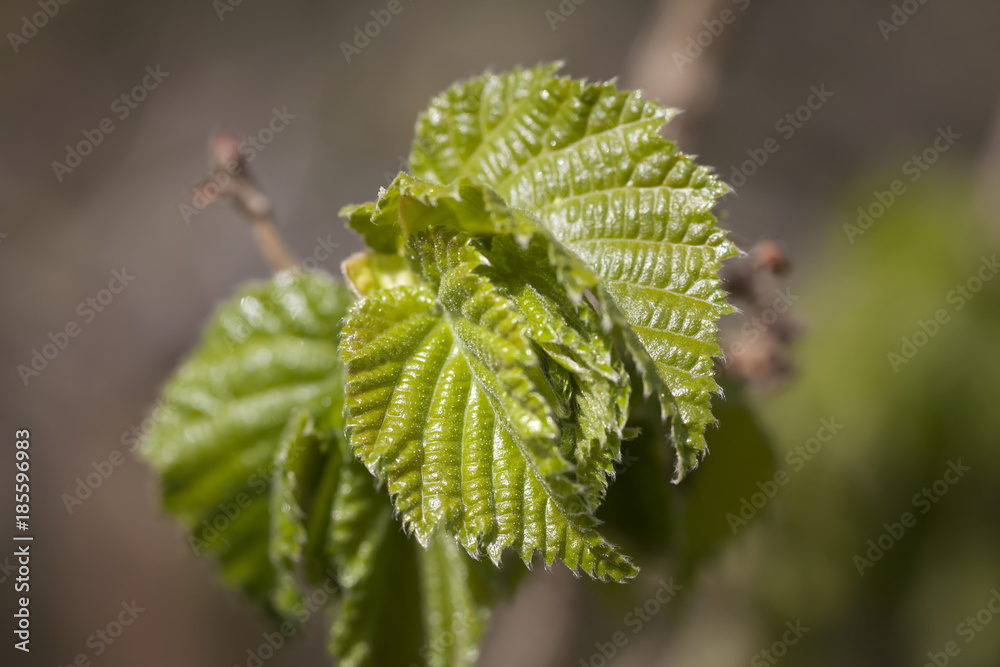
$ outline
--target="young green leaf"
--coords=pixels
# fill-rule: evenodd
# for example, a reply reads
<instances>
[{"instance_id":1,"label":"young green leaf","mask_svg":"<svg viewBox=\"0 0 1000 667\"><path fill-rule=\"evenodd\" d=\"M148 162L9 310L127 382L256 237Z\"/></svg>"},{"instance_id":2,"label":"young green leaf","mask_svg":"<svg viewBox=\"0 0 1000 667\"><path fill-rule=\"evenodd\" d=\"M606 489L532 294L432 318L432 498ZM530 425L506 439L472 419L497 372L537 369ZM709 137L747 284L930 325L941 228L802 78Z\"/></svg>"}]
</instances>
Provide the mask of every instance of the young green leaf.
<instances>
[{"instance_id":1,"label":"young green leaf","mask_svg":"<svg viewBox=\"0 0 1000 667\"><path fill-rule=\"evenodd\" d=\"M613 348L612 336L600 331L598 314L584 299L587 290L601 291L597 278L581 261L563 248L539 223L512 209L492 190L463 178L447 186L435 186L401 173L370 209L377 212L371 219L411 239L435 226L478 236L484 242L483 275L491 274L498 289L515 300L527 322L529 337L562 369L571 373L580 391L574 395L575 417L564 424L562 436L576 452L576 473L585 505L592 511L599 505L619 454L619 438L628 409L630 389L627 374ZM362 295L399 284L415 285L420 278L406 266L403 256L366 252L344 264L344 273ZM438 278L436 268L429 279L436 284Z\"/></svg>"},{"instance_id":2,"label":"young green leaf","mask_svg":"<svg viewBox=\"0 0 1000 667\"><path fill-rule=\"evenodd\" d=\"M342 374L336 338L350 299L345 290L323 274L285 272L268 283L250 286L216 312L198 349L186 360L163 390L163 401L142 444L143 454L161 473L165 508L191 527L190 543L197 554L208 552L219 558L224 576L270 609L276 571L269 558L271 483L279 441L294 410L313 405L315 410L338 415L342 404ZM301 440L304 417L297 417L296 426L285 433L286 444ZM281 539L300 540L292 526L276 528ZM287 563L296 560L296 550L284 548L274 554ZM283 584L279 608L289 604L287 578Z\"/></svg>"},{"instance_id":3,"label":"young green leaf","mask_svg":"<svg viewBox=\"0 0 1000 667\"><path fill-rule=\"evenodd\" d=\"M382 492L376 488L371 474L345 449L340 452L345 461L333 505L327 550L342 594L332 607L334 617L330 634L330 651L342 667L424 664L472 667L493 606L499 593L500 575L494 567L470 559L449 537L433 536L425 550L402 533Z\"/></svg>"},{"instance_id":4,"label":"young green leaf","mask_svg":"<svg viewBox=\"0 0 1000 667\"><path fill-rule=\"evenodd\" d=\"M626 353L669 420L678 456L675 480L697 464L710 414L716 318L728 310L718 282L719 263L736 251L716 225L710 209L726 187L658 134L673 112L608 84L589 84L555 76L555 67L547 66L460 83L435 100L420 120L412 160L415 176L401 175L372 202L341 211L371 249L344 262L343 273L360 301L348 311L351 295L322 274L288 272L246 290L216 313L201 344L170 381L142 450L163 476L164 505L192 528L191 546L217 556L225 576L278 615L305 621L307 585L323 582L335 613L329 644L340 665L363 667L382 664L472 665L502 578L498 570L463 553L499 560L511 548L529 566L535 554L600 579L627 580L638 572L629 559L597 532L595 516L620 457L631 395ZM420 543L408 539L393 518L393 507Z\"/></svg>"},{"instance_id":5,"label":"young green leaf","mask_svg":"<svg viewBox=\"0 0 1000 667\"><path fill-rule=\"evenodd\" d=\"M419 557L422 607L429 667L474 667L480 652L480 643L490 618L492 605L497 597L497 575L490 565L470 559L453 539L444 535L436 535L431 538L427 549L419 551Z\"/></svg>"},{"instance_id":6,"label":"young green leaf","mask_svg":"<svg viewBox=\"0 0 1000 667\"><path fill-rule=\"evenodd\" d=\"M340 417L337 413L323 410L323 414L334 419L338 427L321 429L309 411L302 409L293 414L282 435L274 461L273 484L270 495L271 531L269 547L270 559L276 570L276 584L271 596L274 607L286 617L292 616L303 603L301 576L314 583L321 581L327 568L326 545L330 508L344 461L341 449Z\"/></svg>"},{"instance_id":7,"label":"young green leaf","mask_svg":"<svg viewBox=\"0 0 1000 667\"><path fill-rule=\"evenodd\" d=\"M627 377L593 314L588 320L556 286L544 252L539 260L527 254L508 236L487 237L480 244L462 231L469 210L480 210L467 198L444 196L401 211L403 229L419 230L409 236L408 258L424 285L377 291L353 308L344 330L342 349L347 371L346 425L351 446L371 471L386 481L402 519L424 545L440 527L474 554L486 553L497 562L505 547L512 546L527 564L537 549L549 565L557 558L596 577L620 580L635 574L634 566L595 531L591 512L599 501L618 448L628 397ZM591 341L606 352L575 351L581 340ZM496 225L475 217L470 227L479 231ZM457 211L449 229L428 224L446 222L450 211Z\"/></svg>"},{"instance_id":8,"label":"young green leaf","mask_svg":"<svg viewBox=\"0 0 1000 667\"><path fill-rule=\"evenodd\" d=\"M399 255L374 252L360 252L345 260L342 265L342 270L348 285L355 294L362 297L379 289L386 289L398 286L409 285L416 285L416 277L409 268L404 257Z\"/></svg>"},{"instance_id":9,"label":"young green leaf","mask_svg":"<svg viewBox=\"0 0 1000 667\"><path fill-rule=\"evenodd\" d=\"M329 639L329 651L342 667L361 667L381 665L406 665L423 663L418 652L426 639L418 619L421 613L417 552L421 548L412 540L408 540L392 517L391 508L367 471L349 452L344 452L345 464L331 511L328 551L340 592L338 599L330 606L333 617Z\"/></svg>"},{"instance_id":10,"label":"young green leaf","mask_svg":"<svg viewBox=\"0 0 1000 667\"><path fill-rule=\"evenodd\" d=\"M192 527L192 546L218 556L225 576L278 616L303 622L317 600L306 585L322 583L327 594L334 592L330 649L340 665L363 667L385 664L472 665L501 579L497 569L471 560L446 537L433 540L427 553L403 534L374 478L354 457L342 436L343 381L337 341L350 296L324 274L283 274L268 283L247 288L217 311L200 345L164 389L164 404L143 444L143 453L162 473L166 507ZM446 582L440 575L443 562L450 572Z\"/></svg>"},{"instance_id":11,"label":"young green leaf","mask_svg":"<svg viewBox=\"0 0 1000 667\"><path fill-rule=\"evenodd\" d=\"M646 100L640 92L618 91L612 83L589 83L556 76L557 64L481 77L456 85L432 101L430 109L419 118L410 160L414 176L432 183L449 183L461 178L492 187L514 208L528 211L566 247L587 263L601 280L600 299L615 321L619 314L635 333L626 332L626 341L644 375L645 387L661 397L664 416L679 411L682 423L673 429L679 457L675 480L682 478L704 450L704 427L713 421L709 395L719 389L713 378L713 357L721 355L716 338L716 320L730 309L719 286L720 261L737 253L716 224L710 208L727 189L706 167L699 167L659 133L676 112Z\"/></svg>"}]
</instances>

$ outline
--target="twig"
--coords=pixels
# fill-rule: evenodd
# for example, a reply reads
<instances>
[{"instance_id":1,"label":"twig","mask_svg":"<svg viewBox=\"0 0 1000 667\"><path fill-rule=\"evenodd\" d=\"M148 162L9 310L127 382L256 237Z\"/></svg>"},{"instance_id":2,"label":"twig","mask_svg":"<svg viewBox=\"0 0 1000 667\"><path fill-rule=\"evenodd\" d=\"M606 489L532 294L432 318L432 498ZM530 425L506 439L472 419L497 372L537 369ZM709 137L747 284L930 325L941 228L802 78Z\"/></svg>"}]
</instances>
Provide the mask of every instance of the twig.
<instances>
[{"instance_id":1,"label":"twig","mask_svg":"<svg viewBox=\"0 0 1000 667\"><path fill-rule=\"evenodd\" d=\"M706 22L718 18L725 7L736 13L736 6L726 0L660 0L652 5L650 17L632 49L627 68L629 85L646 91L664 105L685 110L669 127L670 135L689 141L701 118L714 101L719 81L722 55L729 40L729 34L719 35L693 59L678 62L677 58L687 56L688 40L706 31Z\"/></svg>"},{"instance_id":2,"label":"twig","mask_svg":"<svg viewBox=\"0 0 1000 667\"><path fill-rule=\"evenodd\" d=\"M194 188L194 196L211 203L222 197L229 198L249 221L252 235L259 251L274 271L288 270L298 264L297 260L281 239L273 220L273 209L270 201L251 176L245 158L239 150L239 141L232 133L216 132L210 140L210 161L213 178L207 179Z\"/></svg>"}]
</instances>

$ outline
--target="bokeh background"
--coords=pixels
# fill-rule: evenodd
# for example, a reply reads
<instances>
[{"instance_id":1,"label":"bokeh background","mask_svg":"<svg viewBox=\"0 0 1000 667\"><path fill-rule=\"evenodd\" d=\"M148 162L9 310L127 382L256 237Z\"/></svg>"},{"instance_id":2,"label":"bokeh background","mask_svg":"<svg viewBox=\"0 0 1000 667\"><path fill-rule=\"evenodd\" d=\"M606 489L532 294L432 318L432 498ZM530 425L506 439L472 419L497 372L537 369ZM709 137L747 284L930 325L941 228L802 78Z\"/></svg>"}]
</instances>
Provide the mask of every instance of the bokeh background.
<instances>
[{"instance_id":1,"label":"bokeh background","mask_svg":"<svg viewBox=\"0 0 1000 667\"><path fill-rule=\"evenodd\" d=\"M738 187L718 207L724 224L747 250L766 237L781 240L793 267L764 291L759 316L778 289L794 296L793 333L736 321L729 329L770 345L741 367L746 382L730 391L752 405L709 437L714 455L663 506L677 538L634 587L611 594L562 570L535 573L499 612L484 648L482 665L602 665L598 644L622 629L625 615L671 575L684 591L613 656L615 665L924 665L932 658L967 667L1000 665L1000 621L986 605L1000 587L1000 282L986 265L1000 246L1000 75L1000 5L989 0L874 1L690 0L402 1L403 10L348 62L342 46L387 2L69 1L35 31L23 24L42 9L35 0L7 0L0 9L0 212L0 477L10 498L15 428L31 428L33 461L33 650L29 658L10 650L13 598L9 545L0 548L4 664L68 665L82 652L96 665L243 665L268 625L258 613L216 580L211 563L194 558L178 525L160 513L155 478L129 447L169 373L194 343L212 308L241 282L269 275L239 215L222 205L184 217L191 186L205 175L208 132L222 128L248 136L267 126L276 110L294 115L250 165L275 204L282 235L302 257L333 243L337 249L321 266L332 272L360 245L335 216L342 204L370 199L405 162L415 116L433 95L458 78L558 58L571 75L645 87L667 104L688 109L668 132ZM326 665L323 625L314 622L306 638L277 652L268 665ZM25 382L17 368L73 321L82 329L43 371ZM144 611L99 657L87 639L133 600ZM68 174L52 167L106 117L115 128ZM726 519L780 470L788 480L744 526ZM908 510L917 520L860 574L857 560ZM64 497L113 455L124 460L83 502L68 508ZM125 118L115 100L142 82L148 66L168 74ZM833 94L790 133L776 124L808 100L814 86ZM135 280L92 316L86 306L123 267ZM898 178L904 187L861 234L845 228L882 198ZM959 137L924 170L906 164L949 129ZM825 418L843 427L800 467L795 452L817 435ZM780 148L755 168L741 166L771 138ZM942 308L948 317L930 337L914 336ZM892 363L907 338L924 342L905 363ZM969 469L956 483L933 486L958 461ZM788 623L809 629L793 645L779 646ZM0 502L0 525L12 525L13 502ZM962 284L971 296L948 298ZM960 651L941 655L951 640Z\"/></svg>"}]
</instances>

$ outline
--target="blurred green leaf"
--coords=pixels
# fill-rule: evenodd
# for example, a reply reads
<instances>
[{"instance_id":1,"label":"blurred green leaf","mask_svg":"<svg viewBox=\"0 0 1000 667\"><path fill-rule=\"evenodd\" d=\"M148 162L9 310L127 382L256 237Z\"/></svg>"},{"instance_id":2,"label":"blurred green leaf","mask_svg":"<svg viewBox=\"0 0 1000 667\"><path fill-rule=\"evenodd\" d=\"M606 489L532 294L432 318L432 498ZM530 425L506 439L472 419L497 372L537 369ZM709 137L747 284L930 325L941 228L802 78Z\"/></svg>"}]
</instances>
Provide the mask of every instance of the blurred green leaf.
<instances>
[{"instance_id":1,"label":"blurred green leaf","mask_svg":"<svg viewBox=\"0 0 1000 667\"><path fill-rule=\"evenodd\" d=\"M745 560L742 576L752 588L768 621L761 637L770 637L788 618L812 618L816 630L782 662L800 665L821 664L835 654L837 663L860 664L871 661L920 664L950 641L959 640L962 664L993 665L1000 652L998 637L986 632L969 647L955 633L956 626L983 605L997 581L996 554L1000 544L995 526L999 498L1000 452L996 445L1000 416L993 404L1000 393L1000 356L993 352L1000 323L1000 280L985 267L999 249L975 203L968 174L953 179L942 173L927 177L913 185L862 234L849 239L839 225L829 233L824 255L811 263L798 306L809 323L809 333L795 347L799 378L786 390L763 403L763 415L779 446L779 457L798 457L825 417L843 424L843 429L804 464L774 503L781 522L755 522L757 552ZM973 468L940 498L932 490L952 460ZM907 511L916 518L899 539L885 533ZM870 554L876 559L860 574L854 557ZM857 219L857 201L845 207L843 223ZM980 289L966 299L958 289L971 283ZM907 361L894 364L891 354L902 354ZM859 190L867 196L883 182ZM936 501L920 497L929 489Z\"/></svg>"},{"instance_id":2,"label":"blurred green leaf","mask_svg":"<svg viewBox=\"0 0 1000 667\"><path fill-rule=\"evenodd\" d=\"M197 554L210 553L220 560L223 576L278 616L302 623L309 617L310 584L324 586L334 614L329 646L341 666L472 664L503 578L495 568L475 562L443 538L433 540L429 554L402 533L374 479L350 452L342 435L343 381L337 341L350 298L342 286L322 274L284 273L267 283L251 286L218 309L199 346L165 387L163 406L143 443L143 453L162 474L165 507L192 529L191 543Z\"/></svg>"},{"instance_id":3,"label":"blurred green leaf","mask_svg":"<svg viewBox=\"0 0 1000 667\"><path fill-rule=\"evenodd\" d=\"M269 558L270 500L274 460L282 436L293 410L303 407L332 414L340 413L343 378L336 341L350 298L344 289L323 274L284 273L265 283L244 288L234 299L220 307L206 329L203 341L164 387L162 404L143 443L142 452L161 473L165 509L179 517L192 531L190 542L196 554L211 553L220 561L224 577L270 609L270 596L275 583L275 570ZM287 439L295 439L298 434L289 431Z\"/></svg>"}]
</instances>

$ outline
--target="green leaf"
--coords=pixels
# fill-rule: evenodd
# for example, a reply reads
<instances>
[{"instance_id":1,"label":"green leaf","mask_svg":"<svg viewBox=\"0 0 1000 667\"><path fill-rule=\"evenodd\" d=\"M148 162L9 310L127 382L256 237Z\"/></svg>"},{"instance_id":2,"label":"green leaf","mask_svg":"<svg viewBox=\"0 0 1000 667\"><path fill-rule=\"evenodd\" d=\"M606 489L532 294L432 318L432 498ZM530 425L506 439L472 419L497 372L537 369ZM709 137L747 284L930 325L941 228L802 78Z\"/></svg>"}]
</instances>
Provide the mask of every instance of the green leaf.
<instances>
[{"instance_id":1,"label":"green leaf","mask_svg":"<svg viewBox=\"0 0 1000 667\"><path fill-rule=\"evenodd\" d=\"M342 265L342 271L350 287L355 294L362 297L379 289L385 289L405 285L416 285L416 277L409 268L404 257L397 255L372 252L362 252L349 257Z\"/></svg>"},{"instance_id":2,"label":"green leaf","mask_svg":"<svg viewBox=\"0 0 1000 667\"><path fill-rule=\"evenodd\" d=\"M425 217L440 224L452 205L450 196L424 202L402 213L404 229L416 229L409 238L408 258L424 285L377 291L353 308L344 329L341 349L347 369L346 425L350 446L371 471L384 480L404 523L425 546L439 527L476 555L486 553L497 563L505 547L512 547L527 564L536 550L550 566L556 558L595 577L622 580L637 572L631 562L597 533L591 512L601 495L618 448L628 396L627 376L614 354L608 335L557 289L547 266L523 251L510 236L489 237L481 243L456 230L465 218L459 213L452 230L426 224ZM581 338L604 342L605 367L572 352ZM591 394L602 380L615 386L597 399Z\"/></svg>"},{"instance_id":3,"label":"green leaf","mask_svg":"<svg viewBox=\"0 0 1000 667\"><path fill-rule=\"evenodd\" d=\"M269 555L276 569L276 584L271 596L275 608L288 618L303 601L300 574L314 582L322 580L326 564L325 550L331 503L344 458L338 446L341 436L338 428L320 429L308 410L298 410L290 419L281 438L274 461L273 486L270 495L271 529ZM339 426L340 420L338 412L324 412L328 415L335 415Z\"/></svg>"},{"instance_id":4,"label":"green leaf","mask_svg":"<svg viewBox=\"0 0 1000 667\"><path fill-rule=\"evenodd\" d=\"M418 619L420 615L419 572L417 566L417 551L421 548L412 540L408 540L392 517L390 505L376 488L372 476L350 453L345 452L346 462L331 512L334 519L330 525L328 550L341 592L338 600L332 605L333 619L330 632L329 650L341 667L361 667L371 665L408 665L421 662L419 652L425 640Z\"/></svg>"},{"instance_id":5,"label":"green leaf","mask_svg":"<svg viewBox=\"0 0 1000 667\"><path fill-rule=\"evenodd\" d=\"M427 639L426 652L429 667L471 667L476 664L480 651L480 642L486 630L497 593L497 577L494 569L468 557L454 540L447 536L435 535L431 539L427 549L419 551L420 578L422 593L422 616Z\"/></svg>"},{"instance_id":6,"label":"green leaf","mask_svg":"<svg viewBox=\"0 0 1000 667\"><path fill-rule=\"evenodd\" d=\"M328 547L329 559L334 566L341 595L333 606L334 619L330 635L330 651L341 667L372 665L473 665L499 589L499 571L468 558L449 537L432 537L425 551L413 540L408 540L392 517L391 508L369 472L347 450L341 450L345 461L332 507Z\"/></svg>"},{"instance_id":7,"label":"green leaf","mask_svg":"<svg viewBox=\"0 0 1000 667\"><path fill-rule=\"evenodd\" d=\"M350 297L343 288L322 273L283 273L267 283L251 286L219 308L206 330L203 341L163 389L163 402L142 445L142 452L162 476L164 507L191 528L190 543L198 555L207 552L219 559L224 577L272 610L271 595L276 585L276 572L270 560L272 474L283 431L286 450L304 437L305 425L301 416L285 431L292 412L303 406L338 415L342 404L342 372L336 340ZM286 545L274 554L287 565L297 560L297 550ZM302 534L292 525L276 527L281 539L301 540ZM282 610L289 603L286 570L277 607ZM291 470L304 473L305 459L293 463ZM290 455L287 450L277 465L285 465Z\"/></svg>"},{"instance_id":8,"label":"green leaf","mask_svg":"<svg viewBox=\"0 0 1000 667\"><path fill-rule=\"evenodd\" d=\"M494 283L503 285L507 295L515 299L527 321L529 337L559 366L572 373L582 391L574 397L577 416L566 425L563 434L576 450L577 475L581 483L584 503L593 511L601 501L619 454L619 437L628 408L629 390L626 372L614 354L612 338L599 332L599 316L584 300L586 290L601 290L596 277L586 266L554 240L545 228L523 214L512 210L493 190L462 179L446 186L436 186L400 173L374 206L382 221L412 238L419 233L439 226L489 239L487 245ZM365 288L362 293L417 281L413 272L401 267L402 257L371 253L358 256L358 266L345 266L345 275ZM390 212L394 205L399 210L394 218Z\"/></svg>"},{"instance_id":9,"label":"green leaf","mask_svg":"<svg viewBox=\"0 0 1000 667\"><path fill-rule=\"evenodd\" d=\"M397 252L400 248L400 236L398 228L394 227L395 219L386 220L375 203L367 203L360 205L351 205L343 207L339 212L340 216L347 219L349 226L361 235L369 247L377 252L391 254ZM390 205L388 209L392 214L395 210L395 206Z\"/></svg>"},{"instance_id":10,"label":"green leaf","mask_svg":"<svg viewBox=\"0 0 1000 667\"><path fill-rule=\"evenodd\" d=\"M646 100L640 92L618 91L612 83L591 83L555 76L556 64L472 79L454 86L431 102L430 109L420 116L410 159L414 176L432 183L449 183L464 178L491 187L512 206L536 218L565 247L585 262L602 281L598 296L614 323L628 322L635 338L626 330L626 342L644 376L645 388L660 395L664 416L679 412L682 423L672 429L679 456L675 480L682 478L705 449L704 427L713 421L710 395L719 389L713 378L713 358L721 354L716 337L716 321L729 310L717 276L722 260L737 253L711 214L713 204L727 189L707 168L698 166L659 133L676 112Z\"/></svg>"},{"instance_id":11,"label":"green leaf","mask_svg":"<svg viewBox=\"0 0 1000 667\"><path fill-rule=\"evenodd\" d=\"M339 665L363 667L386 664L473 665L502 577L494 567L471 560L448 536L431 539L428 552L403 534L374 478L354 456L341 434L343 419L343 377L337 342L350 296L325 275L285 273L268 283L247 288L217 311L200 345L164 389L164 404L143 444L143 452L163 475L165 506L192 527L195 549L212 553L221 561L223 574L276 615L304 623L317 599L308 586L322 583L334 614L329 647Z\"/></svg>"},{"instance_id":12,"label":"green leaf","mask_svg":"<svg viewBox=\"0 0 1000 667\"><path fill-rule=\"evenodd\" d=\"M493 239L489 257L492 267L483 272L500 283L505 276L517 276L518 280L507 280L507 293L526 317L530 339L573 381L574 413L563 426L563 437L574 443L575 474L588 509L594 511L603 499L609 479L614 477L613 463L620 461L621 438L628 413L631 390L628 375L615 349L613 337L602 329L599 315L586 301L574 299L562 275L554 271L550 263L553 246L545 236L535 236L522 248L507 235Z\"/></svg>"}]
</instances>

